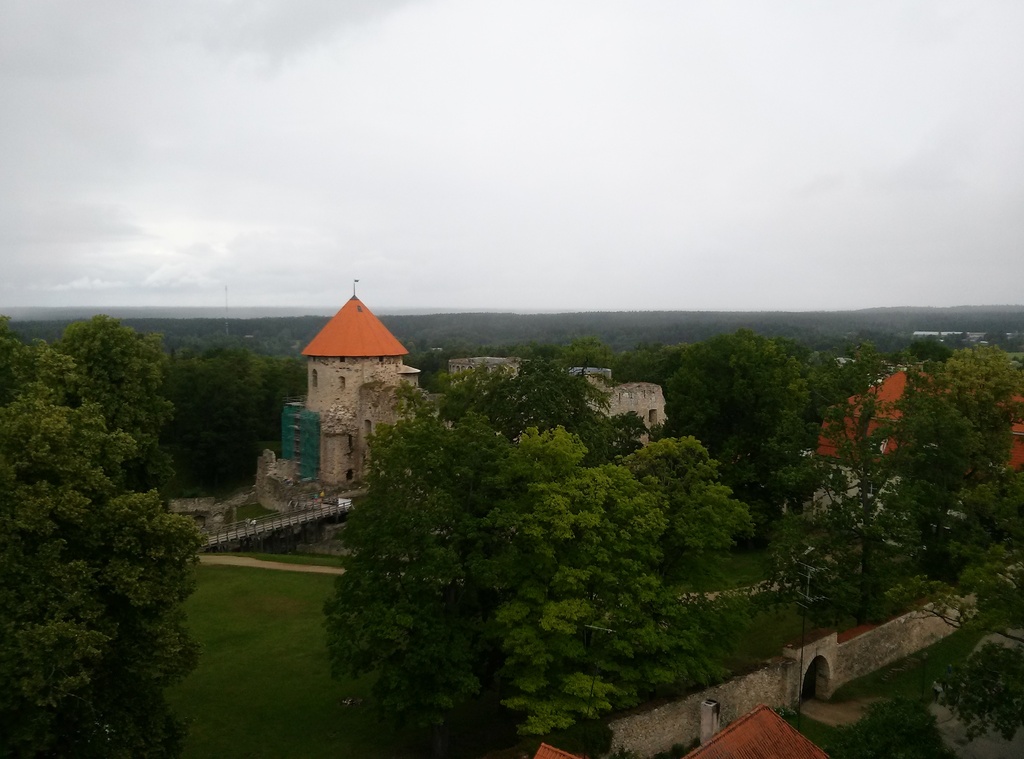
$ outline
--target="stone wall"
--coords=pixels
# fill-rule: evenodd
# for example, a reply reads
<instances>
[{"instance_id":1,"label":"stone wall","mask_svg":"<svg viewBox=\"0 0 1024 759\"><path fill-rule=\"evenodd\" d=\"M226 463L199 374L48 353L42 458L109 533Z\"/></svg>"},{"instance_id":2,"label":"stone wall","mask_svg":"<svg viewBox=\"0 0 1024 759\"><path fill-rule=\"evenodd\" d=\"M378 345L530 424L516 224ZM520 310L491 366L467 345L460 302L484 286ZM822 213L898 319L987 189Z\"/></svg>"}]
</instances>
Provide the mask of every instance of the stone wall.
<instances>
[{"instance_id":1,"label":"stone wall","mask_svg":"<svg viewBox=\"0 0 1024 759\"><path fill-rule=\"evenodd\" d=\"M644 422L648 429L665 422L665 401L662 389L658 384L642 382L633 382L609 387L609 405L608 414L612 416L623 413L633 413L639 416Z\"/></svg>"},{"instance_id":2,"label":"stone wall","mask_svg":"<svg viewBox=\"0 0 1024 759\"><path fill-rule=\"evenodd\" d=\"M841 636L837 647L839 655L833 676L835 687L886 666L922 649L951 634L956 628L937 616L921 611L904 615L843 642Z\"/></svg>"},{"instance_id":3,"label":"stone wall","mask_svg":"<svg viewBox=\"0 0 1024 759\"><path fill-rule=\"evenodd\" d=\"M232 507L223 502L219 503L212 497L202 497L198 498L192 498L170 499L168 506L172 513L190 516L200 529L215 529L225 522L225 513Z\"/></svg>"},{"instance_id":4,"label":"stone wall","mask_svg":"<svg viewBox=\"0 0 1024 759\"><path fill-rule=\"evenodd\" d=\"M484 368L488 371L504 370L514 374L518 372L522 360L516 357L502 357L480 356L448 359L448 374L455 374L474 370L478 368Z\"/></svg>"},{"instance_id":5,"label":"stone wall","mask_svg":"<svg viewBox=\"0 0 1024 759\"><path fill-rule=\"evenodd\" d=\"M709 698L720 702L720 718L722 727L761 704L776 706L791 705L794 701L797 664L789 659L777 659L748 674L742 675L670 703L614 720L609 725L613 733L612 752L621 747L646 757L667 750L678 743L688 747L700 738L701 703Z\"/></svg>"},{"instance_id":6,"label":"stone wall","mask_svg":"<svg viewBox=\"0 0 1024 759\"><path fill-rule=\"evenodd\" d=\"M947 636L957 628L925 611L913 611L876 627L863 628L841 635L831 632L808 642L802 647L803 667L801 672L801 646L787 646L782 657L765 664L762 668L670 703L617 718L609 723L613 734L612 749L624 748L645 757L668 750L675 744L690 745L700 737L700 706L705 699L714 699L720 703L722 727L762 703L774 708L795 706L806 673L814 666L817 673L817 696L828 698L841 685L899 660Z\"/></svg>"},{"instance_id":7,"label":"stone wall","mask_svg":"<svg viewBox=\"0 0 1024 759\"><path fill-rule=\"evenodd\" d=\"M321 432L319 481L328 486L346 486L362 481L369 454L368 437L379 423L395 423L398 419L396 389L403 384L417 385L417 370L405 366L400 357L383 357L311 358L308 363L308 388L306 408L319 414Z\"/></svg>"}]
</instances>

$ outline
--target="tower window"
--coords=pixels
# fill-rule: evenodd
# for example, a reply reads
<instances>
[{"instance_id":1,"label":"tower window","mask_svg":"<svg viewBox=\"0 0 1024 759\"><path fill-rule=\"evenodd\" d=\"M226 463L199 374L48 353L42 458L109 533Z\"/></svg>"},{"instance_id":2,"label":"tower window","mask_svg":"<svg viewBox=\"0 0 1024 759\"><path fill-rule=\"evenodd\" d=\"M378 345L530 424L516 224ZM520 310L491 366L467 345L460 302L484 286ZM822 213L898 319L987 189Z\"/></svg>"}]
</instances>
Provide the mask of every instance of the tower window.
<instances>
[{"instance_id":1,"label":"tower window","mask_svg":"<svg viewBox=\"0 0 1024 759\"><path fill-rule=\"evenodd\" d=\"M318 373L316 369L312 369L311 379L312 387L318 387Z\"/></svg>"}]
</instances>

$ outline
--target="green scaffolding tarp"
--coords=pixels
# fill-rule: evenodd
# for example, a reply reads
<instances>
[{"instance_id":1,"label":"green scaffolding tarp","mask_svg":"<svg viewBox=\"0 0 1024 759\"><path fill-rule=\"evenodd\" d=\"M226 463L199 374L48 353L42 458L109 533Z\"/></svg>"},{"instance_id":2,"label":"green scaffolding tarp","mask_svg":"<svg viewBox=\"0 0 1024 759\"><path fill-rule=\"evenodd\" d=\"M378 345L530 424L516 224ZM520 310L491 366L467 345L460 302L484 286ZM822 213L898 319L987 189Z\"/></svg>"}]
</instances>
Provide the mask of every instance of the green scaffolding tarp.
<instances>
[{"instance_id":1,"label":"green scaffolding tarp","mask_svg":"<svg viewBox=\"0 0 1024 759\"><path fill-rule=\"evenodd\" d=\"M289 404L284 406L281 416L281 450L283 459L294 460L296 457L296 429L298 416L303 407Z\"/></svg>"},{"instance_id":2,"label":"green scaffolding tarp","mask_svg":"<svg viewBox=\"0 0 1024 759\"><path fill-rule=\"evenodd\" d=\"M319 475L320 433L319 414L303 408L299 415L300 439L301 448L300 455L300 478L305 479L314 479Z\"/></svg>"},{"instance_id":3,"label":"green scaffolding tarp","mask_svg":"<svg viewBox=\"0 0 1024 759\"><path fill-rule=\"evenodd\" d=\"M290 404L283 407L281 421L282 459L297 460L299 464L299 476L303 479L312 479L317 477L319 472L320 433L319 416L316 412L310 411L297 404Z\"/></svg>"}]
</instances>

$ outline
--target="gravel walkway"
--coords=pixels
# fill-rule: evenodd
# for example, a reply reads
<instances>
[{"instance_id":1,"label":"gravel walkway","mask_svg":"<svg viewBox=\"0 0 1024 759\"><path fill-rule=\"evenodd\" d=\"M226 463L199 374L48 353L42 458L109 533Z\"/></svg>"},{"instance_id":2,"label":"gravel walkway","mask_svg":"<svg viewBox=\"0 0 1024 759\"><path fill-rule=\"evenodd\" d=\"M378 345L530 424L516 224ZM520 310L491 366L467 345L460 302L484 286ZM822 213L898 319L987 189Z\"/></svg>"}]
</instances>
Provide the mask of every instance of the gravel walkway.
<instances>
[{"instance_id":1,"label":"gravel walkway","mask_svg":"<svg viewBox=\"0 0 1024 759\"><path fill-rule=\"evenodd\" d=\"M267 561L248 557L214 553L213 554L199 554L200 563L206 565L224 565L249 567L283 571L340 575L344 573L344 568L319 565L296 564L281 562Z\"/></svg>"}]
</instances>

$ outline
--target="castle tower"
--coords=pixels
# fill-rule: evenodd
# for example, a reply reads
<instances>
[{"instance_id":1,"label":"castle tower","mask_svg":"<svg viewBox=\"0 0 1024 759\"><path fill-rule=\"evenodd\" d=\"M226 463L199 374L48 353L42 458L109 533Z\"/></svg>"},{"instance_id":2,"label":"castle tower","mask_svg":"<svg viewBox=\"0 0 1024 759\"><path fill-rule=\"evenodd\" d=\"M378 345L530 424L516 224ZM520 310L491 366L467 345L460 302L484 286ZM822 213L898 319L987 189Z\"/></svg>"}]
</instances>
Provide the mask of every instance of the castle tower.
<instances>
[{"instance_id":1,"label":"castle tower","mask_svg":"<svg viewBox=\"0 0 1024 759\"><path fill-rule=\"evenodd\" d=\"M283 420L283 452L286 458L298 458L300 471L304 477L317 477L326 485L340 485L362 480L368 453L368 437L379 423L393 423L398 420L396 391L401 383L418 384L419 370L404 365L402 357L409 353L371 311L354 295L301 352L307 357L307 396L304 405L293 404L285 409ZM310 450L317 438L318 450Z\"/></svg>"}]
</instances>

